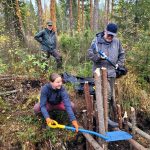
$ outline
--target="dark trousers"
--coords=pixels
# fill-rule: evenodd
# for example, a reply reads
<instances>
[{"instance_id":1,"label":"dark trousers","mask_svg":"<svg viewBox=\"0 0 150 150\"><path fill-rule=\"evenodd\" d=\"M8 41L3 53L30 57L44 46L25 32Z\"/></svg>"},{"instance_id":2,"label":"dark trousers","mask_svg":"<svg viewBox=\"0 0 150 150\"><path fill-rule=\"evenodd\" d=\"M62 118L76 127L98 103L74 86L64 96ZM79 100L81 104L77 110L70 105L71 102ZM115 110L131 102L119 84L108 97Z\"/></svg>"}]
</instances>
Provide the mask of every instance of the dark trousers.
<instances>
[{"instance_id":1,"label":"dark trousers","mask_svg":"<svg viewBox=\"0 0 150 150\"><path fill-rule=\"evenodd\" d=\"M58 51L54 50L50 52L48 51L41 51L43 52L42 56L43 58L43 62L46 62L46 67L45 68L47 71L48 67L48 58L49 60L50 56L53 56L55 59L57 64L57 68L61 68L62 66L62 57Z\"/></svg>"},{"instance_id":2,"label":"dark trousers","mask_svg":"<svg viewBox=\"0 0 150 150\"><path fill-rule=\"evenodd\" d=\"M113 78L108 78L108 102L109 106L108 104L109 110L108 108L109 116L110 118L115 121L116 119L116 110L117 112L116 107L115 92L114 88L115 89L114 85L115 87L115 78L111 77Z\"/></svg>"}]
</instances>

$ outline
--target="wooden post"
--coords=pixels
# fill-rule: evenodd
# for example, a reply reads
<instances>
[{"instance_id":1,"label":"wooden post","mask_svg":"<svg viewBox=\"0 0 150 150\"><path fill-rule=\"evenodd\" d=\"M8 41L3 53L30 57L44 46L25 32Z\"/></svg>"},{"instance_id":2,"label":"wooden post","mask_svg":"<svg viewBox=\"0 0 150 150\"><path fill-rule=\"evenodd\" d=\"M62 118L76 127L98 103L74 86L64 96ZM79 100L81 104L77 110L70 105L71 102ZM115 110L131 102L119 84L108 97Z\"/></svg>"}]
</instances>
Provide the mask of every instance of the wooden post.
<instances>
[{"instance_id":1,"label":"wooden post","mask_svg":"<svg viewBox=\"0 0 150 150\"><path fill-rule=\"evenodd\" d=\"M105 135L105 129L104 120L104 116L103 101L102 91L101 82L101 77L100 68L97 68L94 74L95 83L96 93L96 100L98 115L99 132L100 133L104 135ZM104 144L100 138L99 137L99 142L102 146Z\"/></svg>"},{"instance_id":2,"label":"wooden post","mask_svg":"<svg viewBox=\"0 0 150 150\"><path fill-rule=\"evenodd\" d=\"M132 127L132 131L133 137L135 134L136 120L135 110L132 106L131 108L131 113Z\"/></svg>"},{"instance_id":3,"label":"wooden post","mask_svg":"<svg viewBox=\"0 0 150 150\"><path fill-rule=\"evenodd\" d=\"M124 122L123 120L125 132L126 130L128 133L129 129L128 124L127 125L128 119L127 112L125 111L123 118Z\"/></svg>"},{"instance_id":4,"label":"wooden post","mask_svg":"<svg viewBox=\"0 0 150 150\"><path fill-rule=\"evenodd\" d=\"M117 104L118 119L119 127L121 130L122 128L122 121L121 108L119 104Z\"/></svg>"},{"instance_id":5,"label":"wooden post","mask_svg":"<svg viewBox=\"0 0 150 150\"><path fill-rule=\"evenodd\" d=\"M87 109L87 123L86 128L89 130L93 130L93 101L91 100L93 100L91 96L90 95L89 89L89 85L87 81L86 81L84 85L84 90L86 103ZM89 150L93 150L93 148L88 142L86 145L86 149Z\"/></svg>"},{"instance_id":6,"label":"wooden post","mask_svg":"<svg viewBox=\"0 0 150 150\"><path fill-rule=\"evenodd\" d=\"M108 89L107 81L108 83L107 78L107 69L103 67L102 69L101 67L102 73L102 89L103 97L104 111L104 120L105 128L105 132L108 131L108 96L107 87Z\"/></svg>"}]
</instances>

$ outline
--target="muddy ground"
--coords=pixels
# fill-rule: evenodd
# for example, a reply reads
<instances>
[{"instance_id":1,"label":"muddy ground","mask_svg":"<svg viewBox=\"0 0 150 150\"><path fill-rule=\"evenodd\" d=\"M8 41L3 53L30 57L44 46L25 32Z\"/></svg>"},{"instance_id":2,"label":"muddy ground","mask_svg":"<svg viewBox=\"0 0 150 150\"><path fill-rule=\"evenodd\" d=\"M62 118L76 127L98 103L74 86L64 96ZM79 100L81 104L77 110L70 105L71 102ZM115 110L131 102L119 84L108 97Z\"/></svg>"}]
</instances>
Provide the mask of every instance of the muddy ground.
<instances>
[{"instance_id":1,"label":"muddy ground","mask_svg":"<svg viewBox=\"0 0 150 150\"><path fill-rule=\"evenodd\" d=\"M34 104L38 102L39 96L39 92L42 85L48 81L44 80L27 79L23 77L1 76L0 79L0 115L1 113L0 120L0 149L3 150L29 150L27 149L34 150L47 150L51 149L60 150L86 150L86 143L84 138L81 133L77 134L70 131L66 131L61 129L51 129L43 126L45 123L43 118L35 116L33 112L33 108ZM80 95L75 92L73 88L67 87L69 91L71 100L76 104L76 111L77 109L76 115L79 122L83 125L83 118L82 114L83 110L86 110L85 100L84 99L84 95ZM146 117L147 115L144 114L144 112L138 112L137 117L138 125L141 129L150 134L150 118ZM109 150L129 150L131 145L126 141L120 141L118 142L112 142L108 144ZM56 120L60 123L67 125L71 125L68 119L67 113L63 112L56 111L51 114L52 118ZM140 136L136 136L135 139L144 146L147 147L149 146L149 143ZM13 93L9 93L10 90Z\"/></svg>"}]
</instances>

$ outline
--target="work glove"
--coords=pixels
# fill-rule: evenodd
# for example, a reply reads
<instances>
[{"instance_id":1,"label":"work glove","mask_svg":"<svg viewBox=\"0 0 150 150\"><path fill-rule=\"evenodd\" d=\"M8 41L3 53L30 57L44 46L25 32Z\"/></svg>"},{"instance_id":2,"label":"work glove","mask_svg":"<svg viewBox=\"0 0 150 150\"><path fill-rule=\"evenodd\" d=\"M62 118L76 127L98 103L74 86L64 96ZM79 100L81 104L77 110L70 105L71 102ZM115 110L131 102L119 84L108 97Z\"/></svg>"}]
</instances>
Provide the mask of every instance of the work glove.
<instances>
[{"instance_id":1,"label":"work glove","mask_svg":"<svg viewBox=\"0 0 150 150\"><path fill-rule=\"evenodd\" d=\"M76 129L76 132L78 132L79 125L78 124L76 120L74 120L73 119L72 124Z\"/></svg>"},{"instance_id":2,"label":"work glove","mask_svg":"<svg viewBox=\"0 0 150 150\"><path fill-rule=\"evenodd\" d=\"M46 118L46 121L47 125L50 125L54 124L54 120L50 119L51 118Z\"/></svg>"}]
</instances>

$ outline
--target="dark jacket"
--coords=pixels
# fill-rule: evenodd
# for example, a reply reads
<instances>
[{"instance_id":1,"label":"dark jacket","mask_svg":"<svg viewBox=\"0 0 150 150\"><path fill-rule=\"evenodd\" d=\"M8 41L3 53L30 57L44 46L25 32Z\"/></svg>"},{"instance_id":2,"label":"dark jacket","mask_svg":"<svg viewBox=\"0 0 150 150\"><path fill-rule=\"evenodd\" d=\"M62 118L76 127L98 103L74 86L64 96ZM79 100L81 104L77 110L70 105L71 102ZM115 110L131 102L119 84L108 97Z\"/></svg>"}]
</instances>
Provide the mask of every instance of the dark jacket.
<instances>
[{"instance_id":1,"label":"dark jacket","mask_svg":"<svg viewBox=\"0 0 150 150\"><path fill-rule=\"evenodd\" d=\"M36 39L34 40L37 40L41 45L42 50L51 52L52 51L56 49L56 37L55 32L51 30L51 32L49 29L45 28L45 29L36 34L34 38Z\"/></svg>"},{"instance_id":2,"label":"dark jacket","mask_svg":"<svg viewBox=\"0 0 150 150\"><path fill-rule=\"evenodd\" d=\"M104 52L112 63L115 64L119 64L117 65L122 66L124 65L125 57L125 53L123 49L119 40L115 37L113 38L112 42L108 42L103 38L104 34L103 32L96 34L96 36L92 42L90 48L88 50L88 58L93 61L93 72L94 72L96 68L100 68L103 67L107 68L108 76L109 77L116 77L116 72L114 67L106 60L102 59L100 55L97 53L95 43L97 43L98 48Z\"/></svg>"},{"instance_id":3,"label":"dark jacket","mask_svg":"<svg viewBox=\"0 0 150 150\"><path fill-rule=\"evenodd\" d=\"M47 84L43 86L41 92L40 101L40 105L41 111L44 117L44 118L48 118L49 116L49 114L46 108L46 104L47 102L51 104L51 105L55 105L61 103L59 102L63 102L66 110L69 116L70 121L76 120L75 116L72 109L70 100L68 94L63 86L62 85L61 89L56 89L56 90L52 88L51 84Z\"/></svg>"}]
</instances>

